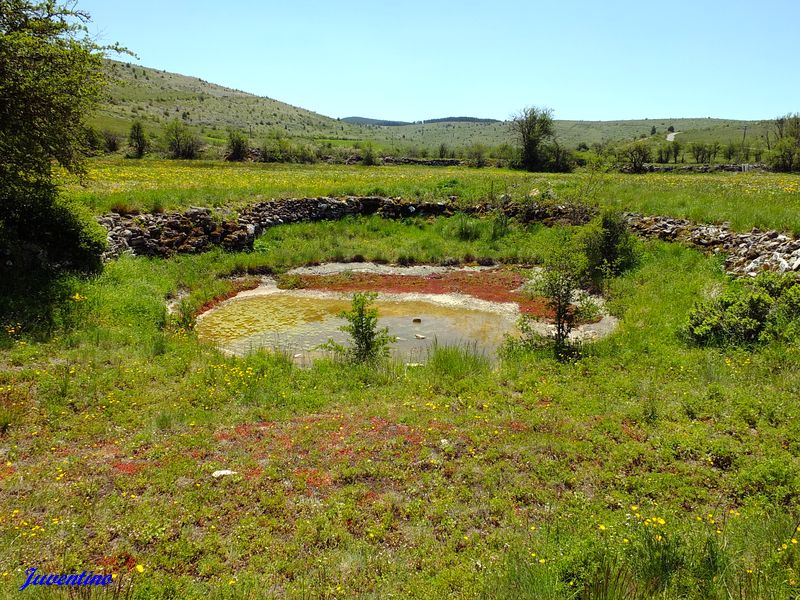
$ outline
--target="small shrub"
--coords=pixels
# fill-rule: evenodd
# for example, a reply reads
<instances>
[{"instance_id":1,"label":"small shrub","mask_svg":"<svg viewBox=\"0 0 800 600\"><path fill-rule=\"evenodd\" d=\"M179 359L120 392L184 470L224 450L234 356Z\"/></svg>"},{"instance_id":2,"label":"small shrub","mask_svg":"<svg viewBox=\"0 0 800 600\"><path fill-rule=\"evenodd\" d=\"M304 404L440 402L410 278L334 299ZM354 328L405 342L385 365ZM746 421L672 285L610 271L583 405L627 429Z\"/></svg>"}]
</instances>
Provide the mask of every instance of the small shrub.
<instances>
[{"instance_id":1,"label":"small shrub","mask_svg":"<svg viewBox=\"0 0 800 600\"><path fill-rule=\"evenodd\" d=\"M118 151L120 147L121 141L120 135L112 131L107 130L103 132L104 148L106 153L113 153Z\"/></svg>"},{"instance_id":2,"label":"small shrub","mask_svg":"<svg viewBox=\"0 0 800 600\"><path fill-rule=\"evenodd\" d=\"M584 323L594 322L600 319L602 315L601 307L598 304L590 295L586 294L581 297L575 308L575 317L577 321Z\"/></svg>"},{"instance_id":3,"label":"small shrub","mask_svg":"<svg viewBox=\"0 0 800 600\"><path fill-rule=\"evenodd\" d=\"M488 148L483 144L477 143L473 143L466 150L468 160L471 165L478 168L481 168L487 165L486 157L488 153Z\"/></svg>"},{"instance_id":4,"label":"small shrub","mask_svg":"<svg viewBox=\"0 0 800 600\"><path fill-rule=\"evenodd\" d=\"M347 320L348 324L341 326L340 330L350 335L353 343L353 347L345 348L331 340L320 347L332 351L347 358L354 363L375 363L380 359L388 356L389 350L389 345L395 342L396 338L389 335L387 328L378 328L377 324L378 318L378 311L370 306L378 296L373 292L358 292L353 295L351 310L342 312L339 316Z\"/></svg>"},{"instance_id":5,"label":"small shrub","mask_svg":"<svg viewBox=\"0 0 800 600\"><path fill-rule=\"evenodd\" d=\"M296 145L281 135L274 133L265 141L260 150L260 161L265 162L306 163L315 163L318 159L318 153L316 148L308 145Z\"/></svg>"},{"instance_id":6,"label":"small shrub","mask_svg":"<svg viewBox=\"0 0 800 600\"><path fill-rule=\"evenodd\" d=\"M575 311L572 305L573 298L586 271L586 257L574 247L570 240L565 239L556 244L544 261L544 270L537 280L533 282L532 290L537 294L545 298L548 306L554 314L555 330L553 336L555 355L557 359L562 360L567 359L572 354L568 342L568 337L575 323Z\"/></svg>"},{"instance_id":7,"label":"small shrub","mask_svg":"<svg viewBox=\"0 0 800 600\"><path fill-rule=\"evenodd\" d=\"M697 345L750 345L767 342L774 339L794 340L800 333L800 285L794 275L761 274L746 287L731 290L720 298L697 304L690 313L685 333Z\"/></svg>"},{"instance_id":8,"label":"small shrub","mask_svg":"<svg viewBox=\"0 0 800 600\"><path fill-rule=\"evenodd\" d=\"M194 159L198 157L200 153L201 144L199 139L193 134L189 128L178 119L175 119L165 126L164 133L164 143L171 157L177 159Z\"/></svg>"},{"instance_id":9,"label":"small shrub","mask_svg":"<svg viewBox=\"0 0 800 600\"><path fill-rule=\"evenodd\" d=\"M86 153L89 155L96 155L102 152L105 146L105 142L102 136L95 128L88 126L85 132L85 143Z\"/></svg>"},{"instance_id":10,"label":"small shrub","mask_svg":"<svg viewBox=\"0 0 800 600\"><path fill-rule=\"evenodd\" d=\"M133 156L136 158L142 158L146 151L148 146L148 141L146 137L143 125L140 121L136 120L131 126L129 134L129 144L133 151Z\"/></svg>"},{"instance_id":11,"label":"small shrub","mask_svg":"<svg viewBox=\"0 0 800 600\"><path fill-rule=\"evenodd\" d=\"M624 218L619 211L607 210L580 231L578 235L578 242L586 256L587 262L587 274L593 284L599 288L603 280L611 276L615 276L635 266L638 261L634 237L630 233Z\"/></svg>"},{"instance_id":12,"label":"small shrub","mask_svg":"<svg viewBox=\"0 0 800 600\"><path fill-rule=\"evenodd\" d=\"M721 470L729 470L736 465L738 458L744 453L741 445L731 438L727 437L722 437L711 442L709 453L709 458L713 466Z\"/></svg>"},{"instance_id":13,"label":"small shrub","mask_svg":"<svg viewBox=\"0 0 800 600\"><path fill-rule=\"evenodd\" d=\"M231 130L228 137L227 152L227 160L240 162L245 160L247 158L249 150L249 141L246 135L239 131Z\"/></svg>"},{"instance_id":14,"label":"small shrub","mask_svg":"<svg viewBox=\"0 0 800 600\"><path fill-rule=\"evenodd\" d=\"M362 157L362 164L366 166L373 166L377 164L377 158L375 152L373 148L370 144L366 144L363 150Z\"/></svg>"},{"instance_id":15,"label":"small shrub","mask_svg":"<svg viewBox=\"0 0 800 600\"><path fill-rule=\"evenodd\" d=\"M768 156L767 162L772 170L783 172L790 172L800 169L800 141L787 137L778 141Z\"/></svg>"}]
</instances>

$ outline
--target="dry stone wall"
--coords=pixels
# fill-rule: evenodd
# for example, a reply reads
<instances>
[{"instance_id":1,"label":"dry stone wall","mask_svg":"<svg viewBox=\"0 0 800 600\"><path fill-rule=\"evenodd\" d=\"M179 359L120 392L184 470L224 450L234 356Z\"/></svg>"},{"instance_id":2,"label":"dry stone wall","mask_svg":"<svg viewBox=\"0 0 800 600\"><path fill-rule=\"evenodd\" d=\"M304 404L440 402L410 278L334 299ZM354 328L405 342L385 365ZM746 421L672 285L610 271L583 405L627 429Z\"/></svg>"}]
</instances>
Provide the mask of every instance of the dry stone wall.
<instances>
[{"instance_id":1,"label":"dry stone wall","mask_svg":"<svg viewBox=\"0 0 800 600\"><path fill-rule=\"evenodd\" d=\"M466 208L458 206L453 200L438 202L413 202L381 197L349 197L341 198L322 197L314 198L272 200L251 205L236 216L232 212L215 214L208 208L191 208L182 213L170 213L135 215L107 214L97 219L108 231L109 248L104 258L109 259L124 253L147 256L168 256L178 253L201 253L218 246L230 251L252 250L254 240L267 228L281 224L341 219L347 216L376 214L386 218L395 219L416 216L448 216L460 211L478 215L497 210L492 204L477 204ZM800 271L800 240L776 231L753 230L745 233L736 233L726 224L719 225L699 224L683 219L626 213L625 217L632 230L642 237L678 242L712 253L725 253L726 267L731 274L752 276L763 270ZM524 222L541 222L548 225L563 223L577 225L586 223L596 214L594 209L583 204L517 203L501 197L501 209L509 216Z\"/></svg>"}]
</instances>

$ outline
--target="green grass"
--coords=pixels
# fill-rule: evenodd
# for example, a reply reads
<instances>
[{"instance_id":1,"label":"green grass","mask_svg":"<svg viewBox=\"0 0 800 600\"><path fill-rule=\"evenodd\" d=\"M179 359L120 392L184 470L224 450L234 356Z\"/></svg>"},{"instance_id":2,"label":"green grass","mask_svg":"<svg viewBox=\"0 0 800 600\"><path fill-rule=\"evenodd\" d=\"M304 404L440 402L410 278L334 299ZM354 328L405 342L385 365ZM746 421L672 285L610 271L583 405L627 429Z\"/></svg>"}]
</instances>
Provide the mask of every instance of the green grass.
<instances>
[{"instance_id":1,"label":"green grass","mask_svg":"<svg viewBox=\"0 0 800 600\"><path fill-rule=\"evenodd\" d=\"M374 370L322 361L303 371L282 356L259 353L241 359L222 356L164 318L164 298L183 289L192 292L188 302L195 307L233 285L220 275L337 258L337 253L383 254L388 260L404 252L423 261L439 254L537 252L555 233L548 229L512 227L507 235L490 242L484 234L472 241L460 239L453 221L395 223L367 220L273 228L252 254L184 256L168 260L124 258L109 264L99 278L78 284L82 318L44 343L11 333L0 351L0 401L8 424L0 439L0 595L16 598L22 570L34 565L49 573L105 567L133 584L132 598L402 597L407 598L793 598L800 572L800 549L793 542L800 488L798 347L778 344L751 351L690 348L677 335L694 301L727 286L719 261L673 244L647 243L640 268L611 283L609 306L622 320L618 333L586 348L582 359L561 365L544 353L514 354L495 367L466 350L438 349L423 368L390 363ZM225 467L239 474L215 480L209 474Z\"/></svg>"},{"instance_id":2,"label":"green grass","mask_svg":"<svg viewBox=\"0 0 800 600\"><path fill-rule=\"evenodd\" d=\"M490 201L506 193L519 202L532 194L552 193L556 198L582 200L631 211L688 218L702 222L730 222L737 230L747 230L755 226L800 232L800 175L762 173L666 174L629 175L614 173L533 174L520 171L491 168L400 166L372 167L335 165L235 164L213 161L176 161L149 159L139 161L119 158L92 159L85 184L67 180L67 192L100 214L116 206L149 210L156 205L172 211L190 206L237 207L272 198L359 195L398 196L408 200L442 200L454 195L464 202Z\"/></svg>"}]
</instances>

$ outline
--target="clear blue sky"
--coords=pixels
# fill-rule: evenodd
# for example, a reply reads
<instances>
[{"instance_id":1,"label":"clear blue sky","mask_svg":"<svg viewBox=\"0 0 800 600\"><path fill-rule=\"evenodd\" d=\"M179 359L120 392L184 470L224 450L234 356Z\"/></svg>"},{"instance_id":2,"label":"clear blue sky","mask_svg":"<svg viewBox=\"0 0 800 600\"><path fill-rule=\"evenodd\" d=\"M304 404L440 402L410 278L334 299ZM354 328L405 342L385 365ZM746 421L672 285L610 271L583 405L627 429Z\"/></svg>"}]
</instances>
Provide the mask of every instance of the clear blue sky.
<instances>
[{"instance_id":1,"label":"clear blue sky","mask_svg":"<svg viewBox=\"0 0 800 600\"><path fill-rule=\"evenodd\" d=\"M105 43L119 42L138 54L140 65L177 72L287 102L333 117L360 116L411 121L444 116L474 116L504 119L526 105L551 107L559 119L609 119L683 117L767 118L800 110L800 0L702 0L653 3L646 0L416 1L213 0L136 0L79 0L78 7L92 14L91 32Z\"/></svg>"}]
</instances>

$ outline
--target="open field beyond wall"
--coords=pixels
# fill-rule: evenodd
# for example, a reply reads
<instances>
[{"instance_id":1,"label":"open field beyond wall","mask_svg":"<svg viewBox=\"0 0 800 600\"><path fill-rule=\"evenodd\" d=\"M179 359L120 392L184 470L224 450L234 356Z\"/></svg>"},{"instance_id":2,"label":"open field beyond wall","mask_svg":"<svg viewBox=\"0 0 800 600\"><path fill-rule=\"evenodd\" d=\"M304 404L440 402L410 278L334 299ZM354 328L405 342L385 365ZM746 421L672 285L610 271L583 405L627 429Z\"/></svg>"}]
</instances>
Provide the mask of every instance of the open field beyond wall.
<instances>
[{"instance_id":1,"label":"open field beyond wall","mask_svg":"<svg viewBox=\"0 0 800 600\"><path fill-rule=\"evenodd\" d=\"M68 181L68 193L98 213L107 212L116 205L145 211L157 207L169 210L197 206L239 206L268 198L332 195L375 195L398 196L408 199L444 199L453 195L464 201L481 201L507 193L517 200L532 192L546 193L549 189L560 199L580 199L635 212L683 217L704 222L730 221L734 228L744 230L755 226L800 232L800 176L767 173L649 174L638 176L612 173L534 174L504 169L487 168L402 166L372 167L331 165L238 164L210 161L192 161L97 159L90 162L89 175L83 186Z\"/></svg>"},{"instance_id":2,"label":"open field beyond wall","mask_svg":"<svg viewBox=\"0 0 800 600\"><path fill-rule=\"evenodd\" d=\"M723 275L722 260L673 243L638 241L638 267L608 282L607 307L621 322L614 335L585 347L581 358L560 364L545 350L509 352L496 364L463 348L438 348L423 366L358 367L326 359L300 370L284 355L259 352L235 359L197 341L191 327L191 311L242 286L229 276L279 272L302 264L354 258L432 262L477 255L532 264L581 228L510 224L495 236L490 218L476 225L477 239L459 237L459 217L392 221L372 217L271 227L247 254L213 252L162 259L125 257L108 263L100 277L68 281L49 336L27 335L26 324L3 323L0 332L0 598L17 598L27 567L62 574L91 569L118 574L134 600L169 598L460 598L755 600L799 598L800 404L800 348L780 340L751 348L700 348L680 335L694 303L740 285ZM252 165L199 162L92 160L87 188L69 182L68 193L101 214L120 202L134 208L238 205L270 197L379 193L393 196L479 200L508 191L513 197L552 190L558 198L585 197L591 174L543 175L493 169ZM613 176L602 175L595 199L631 210L784 229L799 229L798 177L758 174ZM185 294L182 314L167 316L165 301ZM22 592L33 598L52 597L32 587ZM212 478L217 469L232 469L236 475Z\"/></svg>"}]
</instances>

